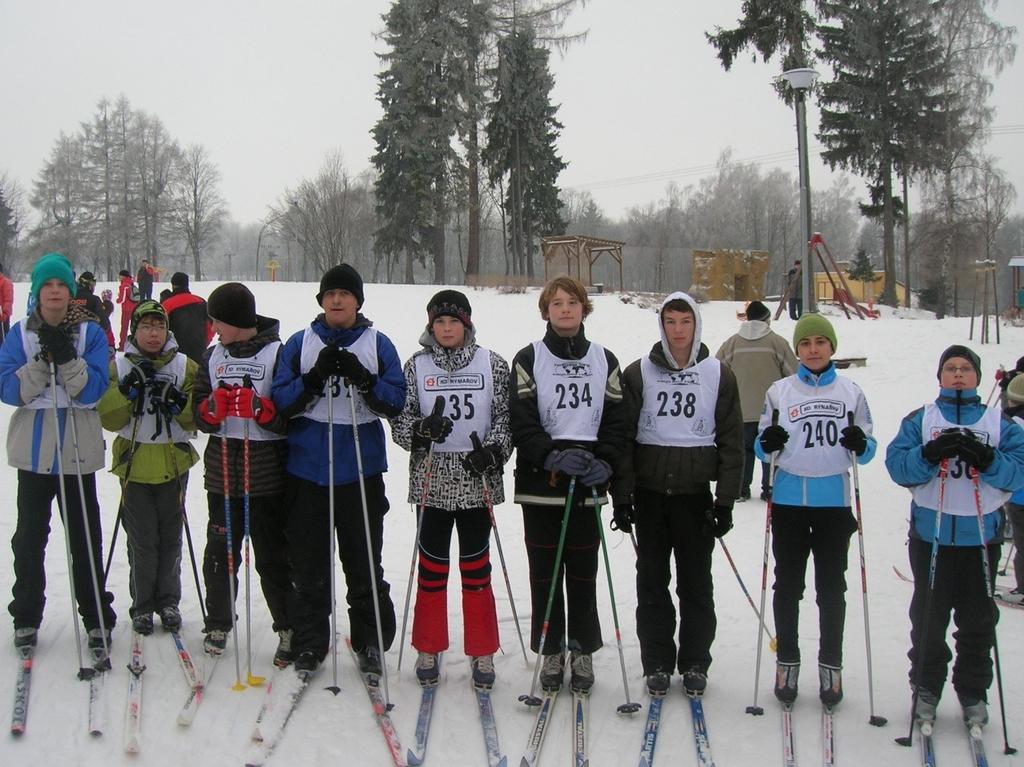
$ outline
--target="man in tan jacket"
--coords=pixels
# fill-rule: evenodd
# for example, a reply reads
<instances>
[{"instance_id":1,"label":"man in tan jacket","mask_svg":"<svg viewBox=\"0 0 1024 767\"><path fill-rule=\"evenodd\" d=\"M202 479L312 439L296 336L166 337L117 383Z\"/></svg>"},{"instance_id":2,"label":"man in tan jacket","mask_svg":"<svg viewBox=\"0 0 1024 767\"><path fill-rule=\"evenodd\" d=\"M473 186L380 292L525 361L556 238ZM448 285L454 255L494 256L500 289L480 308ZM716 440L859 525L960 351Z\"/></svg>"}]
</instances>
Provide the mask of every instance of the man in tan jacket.
<instances>
[{"instance_id":1,"label":"man in tan jacket","mask_svg":"<svg viewBox=\"0 0 1024 767\"><path fill-rule=\"evenodd\" d=\"M738 332L725 341L716 353L716 357L730 366L738 382L744 426L745 459L743 480L738 501L749 500L755 462L754 447L759 417L764 404L766 391L775 381L795 373L798 362L788 342L770 329L770 311L761 301L753 301L746 307L746 320L742 323ZM768 468L762 465L761 498L766 499L769 486Z\"/></svg>"}]
</instances>

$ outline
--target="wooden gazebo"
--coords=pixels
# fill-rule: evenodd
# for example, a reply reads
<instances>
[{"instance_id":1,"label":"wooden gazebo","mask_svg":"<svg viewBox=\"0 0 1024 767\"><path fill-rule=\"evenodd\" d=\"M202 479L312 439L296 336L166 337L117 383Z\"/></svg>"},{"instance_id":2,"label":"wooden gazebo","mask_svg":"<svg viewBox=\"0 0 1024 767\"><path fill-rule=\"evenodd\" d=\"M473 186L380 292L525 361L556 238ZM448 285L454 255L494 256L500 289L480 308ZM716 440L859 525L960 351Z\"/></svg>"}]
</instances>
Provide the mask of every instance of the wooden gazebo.
<instances>
[{"instance_id":1,"label":"wooden gazebo","mask_svg":"<svg viewBox=\"0 0 1024 767\"><path fill-rule=\"evenodd\" d=\"M622 250L624 242L580 235L561 235L542 237L542 250L544 257L545 282L548 278L550 264L554 270L558 268L552 262L565 258L565 273L576 278L586 286L592 285L592 266L602 253L607 253L617 261L619 269L619 291L624 289L622 258ZM587 274L585 280L582 273L582 265L585 260L587 267Z\"/></svg>"}]
</instances>

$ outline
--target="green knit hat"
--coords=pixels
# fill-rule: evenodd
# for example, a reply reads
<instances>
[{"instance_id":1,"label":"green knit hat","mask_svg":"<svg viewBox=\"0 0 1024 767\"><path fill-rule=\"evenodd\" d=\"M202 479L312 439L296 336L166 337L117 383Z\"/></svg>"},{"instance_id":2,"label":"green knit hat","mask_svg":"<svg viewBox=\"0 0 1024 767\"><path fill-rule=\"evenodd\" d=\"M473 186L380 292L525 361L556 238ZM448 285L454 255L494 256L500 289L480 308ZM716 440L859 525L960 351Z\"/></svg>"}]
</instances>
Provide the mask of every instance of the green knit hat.
<instances>
[{"instance_id":1,"label":"green knit hat","mask_svg":"<svg viewBox=\"0 0 1024 767\"><path fill-rule=\"evenodd\" d=\"M62 281L68 288L71 297L76 296L77 288L73 269L68 259L60 253L52 252L44 255L36 262L31 274L31 293L38 299L40 289L48 280L56 278Z\"/></svg>"},{"instance_id":2,"label":"green knit hat","mask_svg":"<svg viewBox=\"0 0 1024 767\"><path fill-rule=\"evenodd\" d=\"M802 315L795 325L793 336L793 346L795 350L801 340L813 336L824 336L831 342L833 353L837 350L838 345L835 331L829 320L820 314L808 313Z\"/></svg>"},{"instance_id":3,"label":"green knit hat","mask_svg":"<svg viewBox=\"0 0 1024 767\"><path fill-rule=\"evenodd\" d=\"M160 303L152 299L148 299L139 303L134 309L130 319L130 335L134 338L138 326L142 319L147 316L159 316L167 325L168 319L166 311Z\"/></svg>"}]
</instances>

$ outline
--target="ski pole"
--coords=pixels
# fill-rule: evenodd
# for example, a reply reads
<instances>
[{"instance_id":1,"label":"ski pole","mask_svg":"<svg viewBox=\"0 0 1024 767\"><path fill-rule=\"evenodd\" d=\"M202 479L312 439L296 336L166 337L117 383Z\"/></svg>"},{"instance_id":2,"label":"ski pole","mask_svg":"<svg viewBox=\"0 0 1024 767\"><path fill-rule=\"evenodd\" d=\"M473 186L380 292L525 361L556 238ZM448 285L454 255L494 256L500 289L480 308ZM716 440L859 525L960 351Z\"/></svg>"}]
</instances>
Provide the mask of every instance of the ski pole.
<instances>
[{"instance_id":1,"label":"ski pole","mask_svg":"<svg viewBox=\"0 0 1024 767\"><path fill-rule=\"evenodd\" d=\"M424 463L424 482L420 502L416 510L416 528L414 544L411 558L409 575L406 594L397 667L400 672L403 656L408 618L418 555L419 541L432 475L432 466L434 447L435 442L430 441ZM444 399L443 395L437 395L431 415L442 416L444 407Z\"/></svg>"},{"instance_id":2,"label":"ski pole","mask_svg":"<svg viewBox=\"0 0 1024 767\"><path fill-rule=\"evenodd\" d=\"M773 652L777 652L777 641L775 637L768 628L765 621L761 620L761 615L744 583L731 554L722 537L719 537L718 541L736 577L740 587L763 629L769 639L769 647Z\"/></svg>"},{"instance_id":3,"label":"ski pole","mask_svg":"<svg viewBox=\"0 0 1024 767\"><path fill-rule=\"evenodd\" d=\"M887 722L887 718L874 714L873 665L871 647L865 552L863 529L862 512L857 456L853 451L849 451L852 468L853 483L857 528L862 591L862 601L864 622L869 694L869 723L874 726L884 726ZM850 427L854 426L854 411L848 411L848 423Z\"/></svg>"},{"instance_id":4,"label":"ski pole","mask_svg":"<svg viewBox=\"0 0 1024 767\"><path fill-rule=\"evenodd\" d=\"M247 685L256 686L262 685L265 681L264 677L252 674L251 626L251 575L250 552L250 455L249 418L243 421L243 563L245 571L245 610L246 634ZM246 381L251 389L251 383L246 375Z\"/></svg>"},{"instance_id":5,"label":"ski pole","mask_svg":"<svg viewBox=\"0 0 1024 767\"><path fill-rule=\"evenodd\" d=\"M182 516L183 528L187 543L202 618L205 624L207 617L194 548L185 506L185 490L177 461L171 428L172 417L169 413L165 413L165 417L167 429L168 446L177 485L179 505Z\"/></svg>"},{"instance_id":6,"label":"ski pole","mask_svg":"<svg viewBox=\"0 0 1024 767\"><path fill-rule=\"evenodd\" d=\"M621 714L631 714L640 710L641 704L630 700L627 675L619 621L607 544L600 513L601 505L597 488L591 488L595 510L597 527L600 535L601 545L607 579L617 646L626 702L617 706L617 712Z\"/></svg>"},{"instance_id":7,"label":"ski pole","mask_svg":"<svg viewBox=\"0 0 1024 767\"><path fill-rule=\"evenodd\" d=\"M538 652L529 693L518 696L520 701L529 706L539 706L542 702L536 693L542 663L543 653L556 591L568 524L577 478L572 476L568 487L558 543L556 549L554 566L538 646Z\"/></svg>"},{"instance_id":8,"label":"ski pole","mask_svg":"<svg viewBox=\"0 0 1024 767\"><path fill-rule=\"evenodd\" d=\"M516 608L502 546L496 522L490 489L486 476L482 475L483 492L484 502L488 509L489 515L505 583L515 624L525 663L529 666L525 645ZM475 430L470 436L474 449L479 449L483 446Z\"/></svg>"},{"instance_id":9,"label":"ski pole","mask_svg":"<svg viewBox=\"0 0 1024 767\"><path fill-rule=\"evenodd\" d=\"M1007 554L1002 566L998 571L999 576L1006 576L1010 562L1012 561L1015 549L1015 545L1011 543L1008 549Z\"/></svg>"},{"instance_id":10,"label":"ski pole","mask_svg":"<svg viewBox=\"0 0 1024 767\"><path fill-rule=\"evenodd\" d=\"M221 456L223 480L225 531L231 626L231 631L233 639L236 674L236 679L231 688L236 691L244 690L245 686L241 681L241 673L239 647L237 632L235 569L233 546L230 485L229 474L229 458L227 428L226 420L221 435Z\"/></svg>"},{"instance_id":11,"label":"ski pole","mask_svg":"<svg viewBox=\"0 0 1024 767\"><path fill-rule=\"evenodd\" d=\"M328 519L329 560L331 615L332 685L326 689L336 695L341 692L338 680L337 645L337 624L335 558L336 537L334 471L334 416L333 405L336 385L340 385L336 376L331 375L327 388L328 452L328 502L329 508Z\"/></svg>"},{"instance_id":12,"label":"ski pole","mask_svg":"<svg viewBox=\"0 0 1024 767\"><path fill-rule=\"evenodd\" d=\"M1000 383L1003 379L1005 374L1005 367L1000 363L996 376L995 382L985 402L985 407L988 407ZM1000 375L1001 372L1004 375Z\"/></svg>"},{"instance_id":13,"label":"ski pole","mask_svg":"<svg viewBox=\"0 0 1024 767\"><path fill-rule=\"evenodd\" d=\"M997 688L999 695L1002 730L1004 739L1004 754L1011 755L1016 753L1017 749L1009 745L1004 693L995 616L998 612L998 607L995 603L993 586L994 578L991 572L989 557L988 546L985 540L983 513L981 498L979 471L975 468L970 468L976 507L983 575L986 593L993 614L992 637L995 665Z\"/></svg>"},{"instance_id":14,"label":"ski pole","mask_svg":"<svg viewBox=\"0 0 1024 767\"><path fill-rule=\"evenodd\" d=\"M116 515L107 558L104 570L104 583L108 578L113 558L119 529L122 523L122 519L125 502L125 489L129 480L137 443L136 442L137 432L141 413L137 412L141 409L136 404L132 428L131 439L124 477L120 483L120 499Z\"/></svg>"},{"instance_id":15,"label":"ski pole","mask_svg":"<svg viewBox=\"0 0 1024 767\"><path fill-rule=\"evenodd\" d=\"M55 362L50 360L50 387L55 438L54 453L57 471L60 503L59 508L65 530L65 549L69 580L72 615L72 623L75 629L77 658L79 666L78 680L90 680L97 672L95 668L85 666L81 644L81 630L76 612L77 598L74 579L73 557L65 483L65 477L63 469L63 441L61 435Z\"/></svg>"},{"instance_id":16,"label":"ski pole","mask_svg":"<svg viewBox=\"0 0 1024 767\"><path fill-rule=\"evenodd\" d=\"M370 570L372 594L374 605L374 614L381 665L385 707L388 711L393 707L390 701L386 658L384 654L384 645L378 583L379 576L376 558L374 554L370 525L361 448L358 429L358 420L356 408L356 390L354 385L350 384L349 389L354 443L356 458L368 560Z\"/></svg>"},{"instance_id":17,"label":"ski pole","mask_svg":"<svg viewBox=\"0 0 1024 767\"><path fill-rule=\"evenodd\" d=\"M927 587L921 619L923 623L918 648L913 661L916 666L911 705L910 728L907 736L896 737L895 742L909 748L912 744L913 729L916 719L916 711L923 671L929 631L929 619L936 575L939 546L938 540L945 499L946 482L948 474L948 458L942 458L939 465L939 498L934 523L934 532L930 555ZM917 573L914 571L915 591L917 587Z\"/></svg>"},{"instance_id":18,"label":"ski pole","mask_svg":"<svg viewBox=\"0 0 1024 767\"><path fill-rule=\"evenodd\" d=\"M753 704L746 708L746 713L757 716L763 715L764 709L757 704L759 689L759 684L763 639L763 632L767 629L765 618L769 548L770 543L776 456L776 450L770 454L769 475L769 491L766 506L766 516L762 570L762 584L760 602L760 608L758 612L762 630L758 632L758 638L756 656L754 690ZM778 424L779 410L773 408L771 422L773 426Z\"/></svg>"}]
</instances>

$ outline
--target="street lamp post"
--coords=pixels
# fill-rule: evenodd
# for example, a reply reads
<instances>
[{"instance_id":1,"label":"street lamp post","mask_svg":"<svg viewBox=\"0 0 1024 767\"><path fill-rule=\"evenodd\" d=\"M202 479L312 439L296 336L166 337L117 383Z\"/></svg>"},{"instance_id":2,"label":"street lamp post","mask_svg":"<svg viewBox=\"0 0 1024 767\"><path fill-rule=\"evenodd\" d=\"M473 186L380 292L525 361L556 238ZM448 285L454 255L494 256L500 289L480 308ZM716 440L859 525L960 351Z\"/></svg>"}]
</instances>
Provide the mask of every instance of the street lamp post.
<instances>
[{"instance_id":1,"label":"street lamp post","mask_svg":"<svg viewBox=\"0 0 1024 767\"><path fill-rule=\"evenodd\" d=\"M800 222L802 249L801 290L802 305L805 311L815 311L814 297L812 288L814 267L808 248L812 230L809 176L808 149L806 122L806 94L817 78L819 73L810 68L795 68L783 72L782 76L795 92L795 105L798 142L800 198Z\"/></svg>"}]
</instances>

